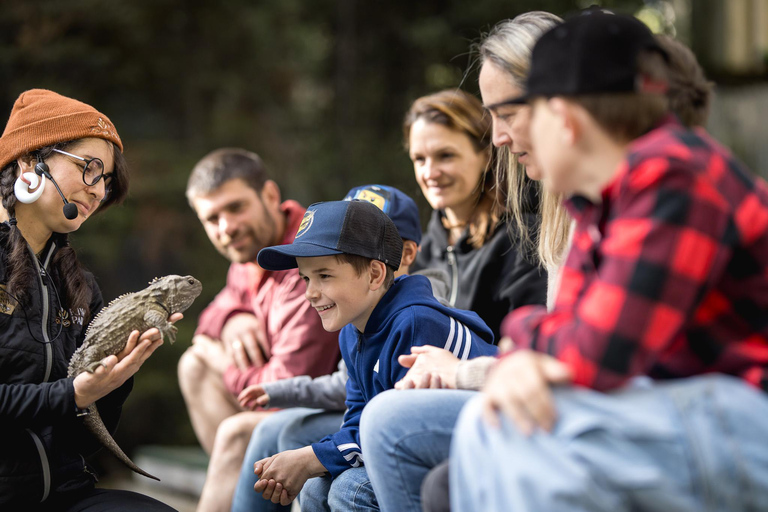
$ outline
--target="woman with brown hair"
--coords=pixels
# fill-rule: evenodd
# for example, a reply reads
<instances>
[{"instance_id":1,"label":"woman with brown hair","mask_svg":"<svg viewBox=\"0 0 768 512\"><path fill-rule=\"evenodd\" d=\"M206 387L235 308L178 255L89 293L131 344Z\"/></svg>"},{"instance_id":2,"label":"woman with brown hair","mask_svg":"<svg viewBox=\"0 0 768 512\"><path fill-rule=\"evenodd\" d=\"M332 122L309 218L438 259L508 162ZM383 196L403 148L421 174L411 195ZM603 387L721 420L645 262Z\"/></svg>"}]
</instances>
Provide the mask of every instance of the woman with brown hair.
<instances>
[{"instance_id":1,"label":"woman with brown hair","mask_svg":"<svg viewBox=\"0 0 768 512\"><path fill-rule=\"evenodd\" d=\"M442 269L448 274L450 284L449 301L452 306L477 312L494 332L497 341L502 319L511 309L528 304L544 304L546 295L546 274L536 265L534 255L527 255L515 228L503 220L505 193L504 180L496 178L491 145L491 122L478 99L462 90L445 90L417 99L406 114L404 125L405 143L414 166L416 179L425 197L434 210L413 269ZM534 211L521 212L521 221L530 229L536 228L537 218Z\"/></svg>"},{"instance_id":2,"label":"woman with brown hair","mask_svg":"<svg viewBox=\"0 0 768 512\"><path fill-rule=\"evenodd\" d=\"M76 231L91 215L123 200L127 193L128 175L121 140L110 120L91 106L48 90L24 91L16 101L0 141L0 194L2 201L0 232L0 451L0 509L73 511L80 510L172 510L151 498L125 491L95 489L96 476L83 459L100 446L85 429L79 416L95 401L105 424L111 431L115 430L123 403L132 389L132 376L163 341L158 329L131 333L121 354L107 357L93 373L85 372L74 378L67 377L68 360L84 339L86 327L104 303L93 275L83 269L69 244L68 233ZM181 314L174 314L170 321L180 320Z\"/></svg>"}]
</instances>

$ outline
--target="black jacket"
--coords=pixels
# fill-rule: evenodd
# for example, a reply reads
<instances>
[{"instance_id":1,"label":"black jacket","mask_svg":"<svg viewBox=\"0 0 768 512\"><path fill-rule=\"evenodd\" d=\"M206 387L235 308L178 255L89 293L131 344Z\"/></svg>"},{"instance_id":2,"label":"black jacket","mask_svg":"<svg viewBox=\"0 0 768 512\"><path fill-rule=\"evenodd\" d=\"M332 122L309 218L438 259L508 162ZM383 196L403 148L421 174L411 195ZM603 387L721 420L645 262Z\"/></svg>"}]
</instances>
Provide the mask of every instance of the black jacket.
<instances>
[{"instance_id":1,"label":"black jacket","mask_svg":"<svg viewBox=\"0 0 768 512\"><path fill-rule=\"evenodd\" d=\"M68 362L75 349L82 343L86 326L81 311L72 311L61 301L63 292L58 275L50 263L64 238L54 234L35 263L39 269L37 277L30 285L30 304L24 309L5 291L8 224L3 222L0 226L0 509L26 509L57 494L80 489L95 484L95 475L86 465L84 457L94 452L99 445L83 427L75 406L73 380L67 377ZM114 430L124 401L133 385L130 378L122 387L96 403L108 429ZM86 274L94 294L91 303L91 317L97 313L104 303L92 274Z\"/></svg>"},{"instance_id":2,"label":"black jacket","mask_svg":"<svg viewBox=\"0 0 768 512\"><path fill-rule=\"evenodd\" d=\"M498 343L501 322L507 313L520 306L546 303L547 281L546 271L530 261L532 257L526 257L518 246L513 243L506 223L500 223L489 240L480 249L475 249L467 242L468 231L452 246L448 246L448 233L441 221L442 212L435 210L431 218L421 244L421 249L411 270L415 271L427 268L439 268L448 272L451 289L448 296L450 304L455 307L474 311L484 320L494 333L495 342ZM529 221L535 224L535 216L531 215Z\"/></svg>"}]
</instances>

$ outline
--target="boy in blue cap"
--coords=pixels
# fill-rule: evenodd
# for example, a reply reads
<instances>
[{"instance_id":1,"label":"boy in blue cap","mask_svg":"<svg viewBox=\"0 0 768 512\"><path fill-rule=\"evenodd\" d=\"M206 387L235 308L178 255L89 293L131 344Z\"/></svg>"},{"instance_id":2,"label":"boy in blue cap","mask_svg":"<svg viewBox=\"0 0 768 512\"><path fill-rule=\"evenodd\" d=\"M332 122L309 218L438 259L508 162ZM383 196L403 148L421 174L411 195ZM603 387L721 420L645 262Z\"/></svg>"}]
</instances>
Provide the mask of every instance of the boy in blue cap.
<instances>
[{"instance_id":1,"label":"boy in blue cap","mask_svg":"<svg viewBox=\"0 0 768 512\"><path fill-rule=\"evenodd\" d=\"M409 353L412 346L433 343L453 351L463 359L496 353L491 331L475 313L448 308L434 298L428 279L422 276L404 276L394 279L394 272L400 265L402 241L395 226L383 211L365 200L317 203L309 207L293 244L265 249L259 253L258 262L264 269L283 270L296 267L307 284L307 298L320 315L324 328L329 331L341 330L340 346L349 374L347 386L347 411L340 431L306 448L283 452L256 463L256 472L260 479L254 488L266 498L286 505L294 499L309 478L324 477L313 484L314 492L329 492L329 501L346 494L345 490L367 482L359 440L358 430L360 415L365 404L377 394L391 388L407 371L396 361L399 355Z\"/></svg>"},{"instance_id":2,"label":"boy in blue cap","mask_svg":"<svg viewBox=\"0 0 768 512\"><path fill-rule=\"evenodd\" d=\"M263 500L253 489L257 479L254 473L254 462L285 450L303 447L337 431L342 422L345 409L347 372L343 359L337 371L330 375L324 375L313 379L306 375L250 386L241 392L238 399L244 408L274 407L284 409L264 419L254 430L244 458L238 483L232 501L232 512L290 510L290 506L277 506ZM352 188L343 200L359 199L373 203L388 215L395 225L404 245L400 266L394 277L406 275L418 252L421 241L420 219L417 205L411 197L394 187L375 184L369 184ZM430 278L434 296L445 302L449 289L447 272L437 271L420 272Z\"/></svg>"}]
</instances>

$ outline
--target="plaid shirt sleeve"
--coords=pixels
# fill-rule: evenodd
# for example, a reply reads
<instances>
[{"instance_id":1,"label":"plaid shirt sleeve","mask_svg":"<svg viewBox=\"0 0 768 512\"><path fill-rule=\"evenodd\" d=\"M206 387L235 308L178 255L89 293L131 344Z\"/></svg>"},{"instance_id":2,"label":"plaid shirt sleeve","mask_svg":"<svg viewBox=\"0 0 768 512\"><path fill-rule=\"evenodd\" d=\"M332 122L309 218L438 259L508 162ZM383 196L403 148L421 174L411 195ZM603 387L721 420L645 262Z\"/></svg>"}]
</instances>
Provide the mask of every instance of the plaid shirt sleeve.
<instances>
[{"instance_id":1,"label":"plaid shirt sleeve","mask_svg":"<svg viewBox=\"0 0 768 512\"><path fill-rule=\"evenodd\" d=\"M543 307L520 308L507 317L502 332L513 339L518 347L526 347L552 355L567 364L575 376L574 383L600 390L616 388L632 376L646 374L668 353L684 350L684 328L692 316L705 313L699 306L706 291L724 272L731 252L732 218L728 205L709 177L716 169L693 173L683 159L666 156L629 161L605 191L602 205L585 204L584 198L573 198L568 206L577 221L572 247L564 268L560 290L554 310L549 314ZM715 157L706 166L720 165Z\"/></svg>"}]
</instances>

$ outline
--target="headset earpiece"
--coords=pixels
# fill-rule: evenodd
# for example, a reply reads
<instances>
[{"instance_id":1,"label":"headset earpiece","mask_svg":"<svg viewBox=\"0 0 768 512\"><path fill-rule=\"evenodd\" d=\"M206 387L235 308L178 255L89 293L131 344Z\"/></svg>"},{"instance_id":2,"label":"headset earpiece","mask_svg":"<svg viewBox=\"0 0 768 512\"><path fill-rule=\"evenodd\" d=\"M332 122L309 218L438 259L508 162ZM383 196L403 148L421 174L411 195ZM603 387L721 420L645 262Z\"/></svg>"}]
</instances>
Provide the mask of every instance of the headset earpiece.
<instances>
[{"instance_id":1,"label":"headset earpiece","mask_svg":"<svg viewBox=\"0 0 768 512\"><path fill-rule=\"evenodd\" d=\"M46 180L43 174L37 174L37 167L34 172L26 172L18 177L14 185L14 192L18 200L23 203L28 204L35 202L42 194L45 187Z\"/></svg>"},{"instance_id":2,"label":"headset earpiece","mask_svg":"<svg viewBox=\"0 0 768 512\"><path fill-rule=\"evenodd\" d=\"M35 166L34 168L34 172L39 176L44 176L49 177L49 169L48 165L44 162L43 161L39 161Z\"/></svg>"}]
</instances>

